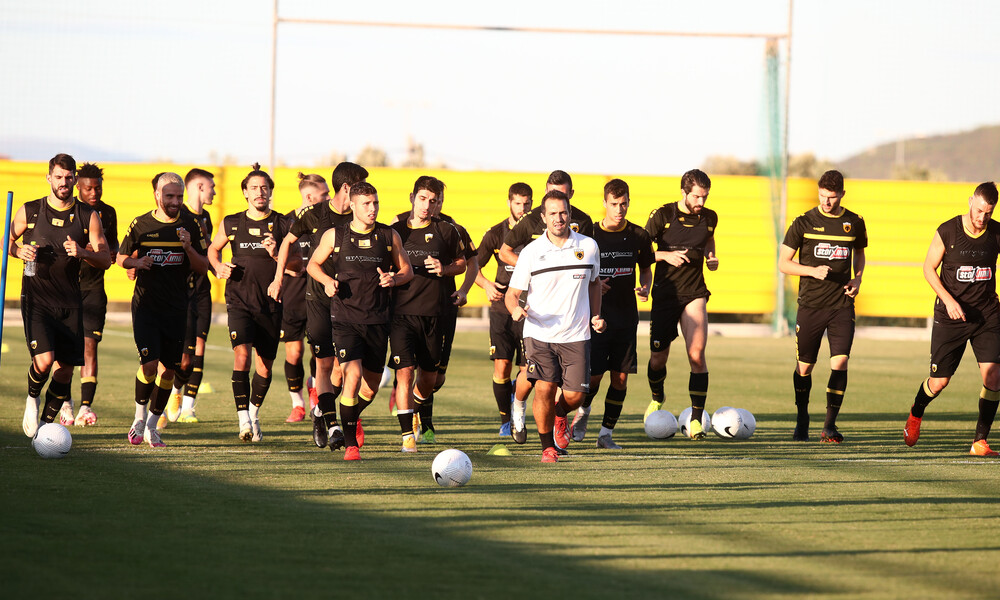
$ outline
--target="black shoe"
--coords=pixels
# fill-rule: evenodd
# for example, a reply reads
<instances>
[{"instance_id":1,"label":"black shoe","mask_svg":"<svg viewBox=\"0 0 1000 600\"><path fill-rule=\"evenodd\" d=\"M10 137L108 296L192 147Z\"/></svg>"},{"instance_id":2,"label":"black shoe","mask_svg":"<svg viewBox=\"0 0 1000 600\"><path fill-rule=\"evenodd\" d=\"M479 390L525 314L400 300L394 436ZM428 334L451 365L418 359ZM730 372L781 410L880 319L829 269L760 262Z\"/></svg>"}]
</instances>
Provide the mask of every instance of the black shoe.
<instances>
[{"instance_id":1,"label":"black shoe","mask_svg":"<svg viewBox=\"0 0 1000 600\"><path fill-rule=\"evenodd\" d=\"M844 436L837 430L836 426L831 426L829 427L824 427L820 435L820 441L826 443L834 443L839 444L843 442Z\"/></svg>"},{"instance_id":2,"label":"black shoe","mask_svg":"<svg viewBox=\"0 0 1000 600\"><path fill-rule=\"evenodd\" d=\"M554 445L554 447L556 451L559 456L568 456L569 454L568 450L564 448L559 447L558 445Z\"/></svg>"},{"instance_id":3,"label":"black shoe","mask_svg":"<svg viewBox=\"0 0 1000 600\"><path fill-rule=\"evenodd\" d=\"M327 447L329 441L328 436L328 432L325 421L322 417L316 417L313 421L313 440L317 447L322 448Z\"/></svg>"},{"instance_id":4,"label":"black shoe","mask_svg":"<svg viewBox=\"0 0 1000 600\"><path fill-rule=\"evenodd\" d=\"M793 441L804 442L809 441L808 425L796 425L792 437Z\"/></svg>"},{"instance_id":5,"label":"black shoe","mask_svg":"<svg viewBox=\"0 0 1000 600\"><path fill-rule=\"evenodd\" d=\"M346 447L345 437L339 425L336 425L329 430L328 439L329 437L329 447L332 452Z\"/></svg>"},{"instance_id":6,"label":"black shoe","mask_svg":"<svg viewBox=\"0 0 1000 600\"><path fill-rule=\"evenodd\" d=\"M518 444L525 444L527 439L527 431L526 427L523 427L519 430L517 429L512 420L511 425L511 432L514 442Z\"/></svg>"}]
</instances>

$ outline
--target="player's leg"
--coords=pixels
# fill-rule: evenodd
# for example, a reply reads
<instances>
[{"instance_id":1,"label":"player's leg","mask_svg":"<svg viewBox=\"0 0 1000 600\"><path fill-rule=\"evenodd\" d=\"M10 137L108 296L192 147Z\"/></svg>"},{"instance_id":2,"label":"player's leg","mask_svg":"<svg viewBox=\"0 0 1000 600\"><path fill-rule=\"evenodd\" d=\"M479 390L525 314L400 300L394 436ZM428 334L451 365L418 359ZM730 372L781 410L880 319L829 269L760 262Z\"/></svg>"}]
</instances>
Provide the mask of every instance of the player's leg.
<instances>
[{"instance_id":1,"label":"player's leg","mask_svg":"<svg viewBox=\"0 0 1000 600\"><path fill-rule=\"evenodd\" d=\"M408 315L395 315L392 321L389 338L391 361L390 366L395 369L396 384L394 390L397 413L403 443L402 452L416 452L415 409L415 401L413 397L413 388L417 363L417 349L423 337L423 333L419 317Z\"/></svg>"},{"instance_id":2,"label":"player's leg","mask_svg":"<svg viewBox=\"0 0 1000 600\"><path fill-rule=\"evenodd\" d=\"M21 428L27 437L33 438L39 426L41 395L46 383L49 379L55 358L55 349L54 328L50 323L53 319L47 312L33 302L30 297L23 296L21 309L26 343L31 361L28 370L27 394Z\"/></svg>"},{"instance_id":3,"label":"player's leg","mask_svg":"<svg viewBox=\"0 0 1000 600\"><path fill-rule=\"evenodd\" d=\"M357 438L357 423L360 412L358 398L361 386L362 374L362 360L360 357L352 360L341 360L343 375L343 390L340 399L340 419L344 429L345 460L360 460L359 445Z\"/></svg>"},{"instance_id":4,"label":"player's leg","mask_svg":"<svg viewBox=\"0 0 1000 600\"><path fill-rule=\"evenodd\" d=\"M811 374L817 360L820 347L828 319L824 315L831 312L798 307L795 330L796 344L796 366L793 375L794 400L797 412L796 423L792 437L793 441L809 441L809 402L812 383Z\"/></svg>"},{"instance_id":5,"label":"player's leg","mask_svg":"<svg viewBox=\"0 0 1000 600\"><path fill-rule=\"evenodd\" d=\"M356 421L356 429L355 434L358 448L364 447L364 432L361 415L373 402L378 391L382 385L386 363L386 353L389 345L390 323L377 323L379 324L357 325L352 326L359 338L363 341L362 376L357 398ZM348 458L345 449L345 459Z\"/></svg>"},{"instance_id":6,"label":"player's leg","mask_svg":"<svg viewBox=\"0 0 1000 600\"><path fill-rule=\"evenodd\" d=\"M188 312L185 328L184 343L182 356L175 374L174 385L165 413L166 421L175 422L179 419L186 390L194 371L194 357L196 352L199 329L199 299L196 292L191 292L193 296L189 297Z\"/></svg>"},{"instance_id":7,"label":"player's leg","mask_svg":"<svg viewBox=\"0 0 1000 600\"><path fill-rule=\"evenodd\" d=\"M252 438L252 429L249 411L251 390L250 373L251 356L252 346L247 342L233 345L234 361L231 381L235 407L237 412L239 432L238 437L245 442L250 442ZM233 324L232 317L230 317L230 328ZM230 310L231 314L235 311Z\"/></svg>"},{"instance_id":8,"label":"player's leg","mask_svg":"<svg viewBox=\"0 0 1000 600\"><path fill-rule=\"evenodd\" d=\"M195 345L192 361L191 372L183 395L180 415L177 422L190 423L197 423L196 408L197 398L203 378L204 358L206 351L206 342L211 326L212 303L210 290L202 290L197 296L198 316L196 328Z\"/></svg>"},{"instance_id":9,"label":"player's leg","mask_svg":"<svg viewBox=\"0 0 1000 600\"><path fill-rule=\"evenodd\" d=\"M581 405L574 414L570 427L572 440L576 442L582 442L585 438L593 401L599 392L602 379L605 372L610 370L612 349L618 336L618 330L607 330L601 333L592 332L590 348L590 375L589 388Z\"/></svg>"},{"instance_id":10,"label":"player's leg","mask_svg":"<svg viewBox=\"0 0 1000 600\"><path fill-rule=\"evenodd\" d=\"M566 417L580 408L590 387L590 374L591 340L567 343L550 344L558 363L561 384L560 389L561 393L556 397L554 411L554 437L556 445L565 449L571 440L571 432Z\"/></svg>"},{"instance_id":11,"label":"player's leg","mask_svg":"<svg viewBox=\"0 0 1000 600\"><path fill-rule=\"evenodd\" d=\"M413 396L419 421L419 432L418 443L436 443L436 433L433 422L434 393L436 392L443 347L442 341L446 336L444 317L419 317L420 335L416 342L418 368L415 374Z\"/></svg>"},{"instance_id":12,"label":"player's leg","mask_svg":"<svg viewBox=\"0 0 1000 600\"><path fill-rule=\"evenodd\" d=\"M698 298L685 305L680 317L680 326L685 342L690 369L689 380L689 396L691 401L690 440L703 440L707 434L702 430L701 422L705 406L709 381L709 377L705 353L707 341L707 298Z\"/></svg>"},{"instance_id":13,"label":"player's leg","mask_svg":"<svg viewBox=\"0 0 1000 600\"><path fill-rule=\"evenodd\" d=\"M40 419L47 424L54 421L70 398L70 389L74 367L84 365L84 352L82 312L75 309L56 309L50 312L47 327L47 346L41 347L42 350L52 349L51 378L45 397L45 405ZM68 415L71 423L72 415L72 408Z\"/></svg>"},{"instance_id":14,"label":"player's leg","mask_svg":"<svg viewBox=\"0 0 1000 600\"><path fill-rule=\"evenodd\" d=\"M96 394L98 375L98 345L101 338L85 333L84 342L84 365L81 369L81 405L79 411L74 420L74 424L78 426L92 426L97 424L97 416L92 407Z\"/></svg>"},{"instance_id":15,"label":"player's leg","mask_svg":"<svg viewBox=\"0 0 1000 600\"><path fill-rule=\"evenodd\" d=\"M842 406L847 386L849 357L853 342L855 331L855 314L853 306L832 311L827 326L827 336L831 354L831 371L827 388L827 409L823 429L819 440L830 443L841 443L844 439L836 425L836 421Z\"/></svg>"},{"instance_id":16,"label":"player's leg","mask_svg":"<svg viewBox=\"0 0 1000 600\"><path fill-rule=\"evenodd\" d=\"M173 388L173 381L183 348L183 336L177 336L176 340L172 340L165 336L165 346L172 346L168 348L161 348L160 358L149 403L149 412L143 437L144 441L153 448L160 448L166 445L161 439L158 425L162 419Z\"/></svg>"},{"instance_id":17,"label":"player's leg","mask_svg":"<svg viewBox=\"0 0 1000 600\"><path fill-rule=\"evenodd\" d=\"M303 362L304 346L302 339L286 340L284 345L285 353L284 371L292 406L291 412L284 422L291 423L303 421L305 416L305 400L303 394L304 377L305 375Z\"/></svg>"},{"instance_id":18,"label":"player's leg","mask_svg":"<svg viewBox=\"0 0 1000 600\"><path fill-rule=\"evenodd\" d=\"M597 441L597 448L617 450L622 448L612 440L613 431L621 414L627 393L627 383L628 373L611 370L609 384L605 399L605 410Z\"/></svg>"},{"instance_id":19,"label":"player's leg","mask_svg":"<svg viewBox=\"0 0 1000 600\"><path fill-rule=\"evenodd\" d=\"M281 312L255 315L253 324L254 328L252 346L256 354L252 379L249 412L252 434L251 441L255 443L261 442L263 438L260 423L259 412L270 386L272 380L273 364L276 357L279 341L281 318Z\"/></svg>"},{"instance_id":20,"label":"player's leg","mask_svg":"<svg viewBox=\"0 0 1000 600\"><path fill-rule=\"evenodd\" d=\"M1000 453L990 449L987 440L1000 403L1000 363L979 363L983 384L979 399L979 411L974 440L970 454L980 456L998 456Z\"/></svg>"},{"instance_id":21,"label":"player's leg","mask_svg":"<svg viewBox=\"0 0 1000 600\"><path fill-rule=\"evenodd\" d=\"M664 385L667 374L666 368L671 342L678 337L678 325L683 307L654 307L650 315L650 357L647 367L647 378L651 393L651 400L644 413L643 422L653 412L661 409L665 400Z\"/></svg>"}]
</instances>

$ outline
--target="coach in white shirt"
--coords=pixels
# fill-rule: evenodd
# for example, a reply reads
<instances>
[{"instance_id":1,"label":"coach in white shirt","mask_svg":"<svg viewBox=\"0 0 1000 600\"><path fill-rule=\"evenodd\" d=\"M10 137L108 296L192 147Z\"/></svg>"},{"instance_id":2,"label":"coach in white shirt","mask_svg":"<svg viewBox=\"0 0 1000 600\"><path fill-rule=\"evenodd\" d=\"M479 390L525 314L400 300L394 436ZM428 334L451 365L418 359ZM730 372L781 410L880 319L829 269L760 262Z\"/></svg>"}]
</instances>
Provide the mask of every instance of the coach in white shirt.
<instances>
[{"instance_id":1,"label":"coach in white shirt","mask_svg":"<svg viewBox=\"0 0 1000 600\"><path fill-rule=\"evenodd\" d=\"M590 367L589 360L590 328L602 332L606 323L600 318L601 302L601 287L599 279L600 256L598 246L593 239L569 229L569 200L562 191L552 190L545 194L541 204L546 233L524 247L520 254L505 297L505 304L515 321L525 320L523 332L528 378L536 381L533 413L543 449L542 462L557 462L556 436L564 447L568 441L565 416L582 403L589 388ZM512 415L512 427L524 430L524 407L515 406ZM556 389L562 387L564 397L555 404ZM519 296L527 290L525 305L519 306Z\"/></svg>"}]
</instances>

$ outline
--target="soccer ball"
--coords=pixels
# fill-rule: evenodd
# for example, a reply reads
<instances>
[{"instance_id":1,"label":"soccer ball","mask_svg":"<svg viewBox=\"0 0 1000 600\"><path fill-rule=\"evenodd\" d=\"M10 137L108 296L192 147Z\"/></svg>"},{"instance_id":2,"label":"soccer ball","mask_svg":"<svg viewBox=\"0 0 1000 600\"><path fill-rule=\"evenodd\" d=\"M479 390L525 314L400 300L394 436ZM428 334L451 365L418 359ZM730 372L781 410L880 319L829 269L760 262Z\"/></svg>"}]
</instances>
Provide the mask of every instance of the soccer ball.
<instances>
[{"instance_id":1,"label":"soccer ball","mask_svg":"<svg viewBox=\"0 0 1000 600\"><path fill-rule=\"evenodd\" d=\"M658 410L651 413L646 419L644 425L644 429L647 436L653 439L668 439L672 437L676 434L678 427L677 421L673 414L666 410Z\"/></svg>"},{"instance_id":2,"label":"soccer ball","mask_svg":"<svg viewBox=\"0 0 1000 600\"><path fill-rule=\"evenodd\" d=\"M740 408L735 410L737 410L741 417L741 426L738 435L734 436L734 439L746 439L750 437L754 434L756 427L756 419L749 410Z\"/></svg>"},{"instance_id":3,"label":"soccer ball","mask_svg":"<svg viewBox=\"0 0 1000 600\"><path fill-rule=\"evenodd\" d=\"M393 370L386 366L383 371L382 377L380 381L379 388L385 388L390 386L393 379Z\"/></svg>"},{"instance_id":4,"label":"soccer ball","mask_svg":"<svg viewBox=\"0 0 1000 600\"><path fill-rule=\"evenodd\" d=\"M68 429L59 423L46 423L39 428L35 437L32 441L32 445L38 455L44 458L62 458L70 451L72 444L72 438Z\"/></svg>"},{"instance_id":5,"label":"soccer ball","mask_svg":"<svg viewBox=\"0 0 1000 600\"><path fill-rule=\"evenodd\" d=\"M680 433L686 437L690 437L688 425L689 425L691 416L691 408L689 407L682 411L678 419ZM709 411L705 409L702 416L701 422L703 430L707 432L711 429L711 419L709 416Z\"/></svg>"},{"instance_id":6,"label":"soccer ball","mask_svg":"<svg viewBox=\"0 0 1000 600\"><path fill-rule=\"evenodd\" d=\"M456 487L465 485L471 478L473 468L470 458L463 452L456 449L448 449L439 453L435 458L432 464L432 474L436 483L443 487Z\"/></svg>"},{"instance_id":7,"label":"soccer ball","mask_svg":"<svg viewBox=\"0 0 1000 600\"><path fill-rule=\"evenodd\" d=\"M742 427L742 416L737 408L727 407L720 407L711 417L712 426L716 434L720 437L727 439L735 439L740 432Z\"/></svg>"}]
</instances>

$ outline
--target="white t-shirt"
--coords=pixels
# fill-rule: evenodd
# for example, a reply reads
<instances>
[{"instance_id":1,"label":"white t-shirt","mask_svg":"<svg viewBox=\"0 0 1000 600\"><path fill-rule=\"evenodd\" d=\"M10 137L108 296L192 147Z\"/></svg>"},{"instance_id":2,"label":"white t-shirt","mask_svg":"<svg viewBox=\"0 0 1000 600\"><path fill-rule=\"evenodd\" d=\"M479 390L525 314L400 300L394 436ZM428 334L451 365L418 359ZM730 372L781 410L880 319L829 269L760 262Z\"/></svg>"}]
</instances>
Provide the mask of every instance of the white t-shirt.
<instances>
[{"instance_id":1,"label":"white t-shirt","mask_svg":"<svg viewBox=\"0 0 1000 600\"><path fill-rule=\"evenodd\" d=\"M524 247L520 254L509 284L511 288L527 291L526 303L528 311L523 330L523 337L550 343L563 343L590 340L590 315L589 284L599 277L600 255L597 244L592 238L570 231L569 237L561 248L554 245L545 233Z\"/></svg>"}]
</instances>

